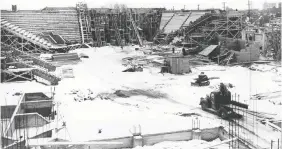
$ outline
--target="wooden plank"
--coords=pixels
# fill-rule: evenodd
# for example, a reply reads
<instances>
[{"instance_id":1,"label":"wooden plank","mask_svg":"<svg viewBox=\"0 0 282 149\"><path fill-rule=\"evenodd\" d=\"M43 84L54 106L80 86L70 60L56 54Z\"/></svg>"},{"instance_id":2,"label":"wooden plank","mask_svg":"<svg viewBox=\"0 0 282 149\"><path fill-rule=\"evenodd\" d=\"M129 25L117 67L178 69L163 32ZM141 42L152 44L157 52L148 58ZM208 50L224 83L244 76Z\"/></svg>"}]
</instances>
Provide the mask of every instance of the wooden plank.
<instances>
[{"instance_id":1,"label":"wooden plank","mask_svg":"<svg viewBox=\"0 0 282 149\"><path fill-rule=\"evenodd\" d=\"M265 120L266 124L267 125L268 125L276 129L281 132L282 129L278 126L270 122L268 121L270 120Z\"/></svg>"}]
</instances>

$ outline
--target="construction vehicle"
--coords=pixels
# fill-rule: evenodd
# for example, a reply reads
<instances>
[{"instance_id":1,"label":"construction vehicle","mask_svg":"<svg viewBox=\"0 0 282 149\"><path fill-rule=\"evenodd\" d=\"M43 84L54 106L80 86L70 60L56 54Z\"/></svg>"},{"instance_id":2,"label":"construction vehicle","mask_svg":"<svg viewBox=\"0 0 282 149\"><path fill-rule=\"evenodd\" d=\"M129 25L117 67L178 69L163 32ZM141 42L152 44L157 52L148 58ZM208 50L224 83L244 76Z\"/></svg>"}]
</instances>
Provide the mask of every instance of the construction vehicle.
<instances>
[{"instance_id":1,"label":"construction vehicle","mask_svg":"<svg viewBox=\"0 0 282 149\"><path fill-rule=\"evenodd\" d=\"M198 82L197 79L195 79L196 81L195 82L191 82L191 86L206 86L210 85L210 81L208 80L206 80Z\"/></svg>"},{"instance_id":2,"label":"construction vehicle","mask_svg":"<svg viewBox=\"0 0 282 149\"><path fill-rule=\"evenodd\" d=\"M222 84L221 82L219 91L214 91L212 92L204 98L201 98L200 103L202 110L207 111L211 113L216 114L222 118L223 119L237 118L241 118L243 116L238 113L236 113L234 109L242 109L240 108L248 109L248 105L239 102L231 99L231 93L223 83Z\"/></svg>"},{"instance_id":3,"label":"construction vehicle","mask_svg":"<svg viewBox=\"0 0 282 149\"><path fill-rule=\"evenodd\" d=\"M208 77L206 77L208 76L203 73L205 72L200 72L202 73L198 76L199 77L194 79L195 81L196 82L191 82L191 86L206 86L210 85L210 82Z\"/></svg>"}]
</instances>

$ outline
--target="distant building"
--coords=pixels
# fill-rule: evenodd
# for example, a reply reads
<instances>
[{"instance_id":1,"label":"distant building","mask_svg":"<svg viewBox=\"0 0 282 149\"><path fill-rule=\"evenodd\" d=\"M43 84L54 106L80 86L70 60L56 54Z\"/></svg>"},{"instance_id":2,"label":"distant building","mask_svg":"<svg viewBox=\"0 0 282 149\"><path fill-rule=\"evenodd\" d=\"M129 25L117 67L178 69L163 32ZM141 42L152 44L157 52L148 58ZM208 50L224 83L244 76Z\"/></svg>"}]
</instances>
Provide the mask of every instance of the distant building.
<instances>
[{"instance_id":1,"label":"distant building","mask_svg":"<svg viewBox=\"0 0 282 149\"><path fill-rule=\"evenodd\" d=\"M265 2L263 5L263 9L265 10L271 8L276 7L276 3L269 3Z\"/></svg>"}]
</instances>

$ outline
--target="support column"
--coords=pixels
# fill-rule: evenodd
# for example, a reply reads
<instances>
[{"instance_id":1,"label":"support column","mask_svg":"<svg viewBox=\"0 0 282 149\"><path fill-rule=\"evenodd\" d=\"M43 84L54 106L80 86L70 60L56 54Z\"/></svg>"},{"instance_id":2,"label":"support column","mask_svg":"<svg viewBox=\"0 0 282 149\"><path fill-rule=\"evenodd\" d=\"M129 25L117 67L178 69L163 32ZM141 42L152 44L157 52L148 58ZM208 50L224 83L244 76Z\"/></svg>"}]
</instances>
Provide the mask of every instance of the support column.
<instances>
[{"instance_id":1,"label":"support column","mask_svg":"<svg viewBox=\"0 0 282 149\"><path fill-rule=\"evenodd\" d=\"M141 134L141 127L139 124L137 130L135 125L134 127L133 125L133 131L131 131L131 132L133 136L133 140L132 138L133 142L133 146L132 144L133 147L141 146L142 148L143 144L143 138Z\"/></svg>"},{"instance_id":2,"label":"support column","mask_svg":"<svg viewBox=\"0 0 282 149\"><path fill-rule=\"evenodd\" d=\"M139 136L133 136L133 147L141 146L142 148L143 144L143 139L141 135Z\"/></svg>"},{"instance_id":3,"label":"support column","mask_svg":"<svg viewBox=\"0 0 282 149\"><path fill-rule=\"evenodd\" d=\"M192 139L195 140L201 140L201 136L200 123L200 119L199 121L198 117L194 117L193 119L192 117Z\"/></svg>"},{"instance_id":4,"label":"support column","mask_svg":"<svg viewBox=\"0 0 282 149\"><path fill-rule=\"evenodd\" d=\"M195 140L201 140L201 130L199 129L195 129L193 130L192 131L192 139Z\"/></svg>"}]
</instances>

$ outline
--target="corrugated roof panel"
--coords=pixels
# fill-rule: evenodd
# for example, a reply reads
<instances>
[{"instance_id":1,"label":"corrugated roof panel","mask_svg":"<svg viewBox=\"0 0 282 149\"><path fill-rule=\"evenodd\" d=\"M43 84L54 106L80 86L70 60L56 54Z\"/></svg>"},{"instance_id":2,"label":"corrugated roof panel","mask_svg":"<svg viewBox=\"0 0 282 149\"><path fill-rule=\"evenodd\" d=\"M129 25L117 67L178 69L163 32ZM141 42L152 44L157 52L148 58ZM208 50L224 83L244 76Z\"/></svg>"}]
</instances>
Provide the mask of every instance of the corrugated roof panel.
<instances>
[{"instance_id":1,"label":"corrugated roof panel","mask_svg":"<svg viewBox=\"0 0 282 149\"><path fill-rule=\"evenodd\" d=\"M218 45L211 45L209 46L199 53L200 55L207 56L212 52L215 50Z\"/></svg>"}]
</instances>

